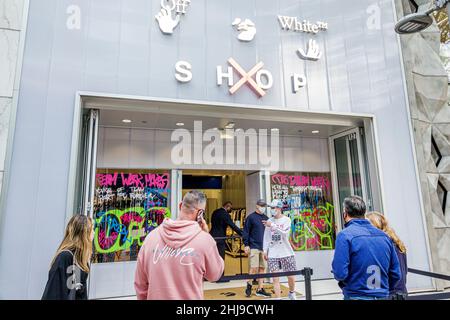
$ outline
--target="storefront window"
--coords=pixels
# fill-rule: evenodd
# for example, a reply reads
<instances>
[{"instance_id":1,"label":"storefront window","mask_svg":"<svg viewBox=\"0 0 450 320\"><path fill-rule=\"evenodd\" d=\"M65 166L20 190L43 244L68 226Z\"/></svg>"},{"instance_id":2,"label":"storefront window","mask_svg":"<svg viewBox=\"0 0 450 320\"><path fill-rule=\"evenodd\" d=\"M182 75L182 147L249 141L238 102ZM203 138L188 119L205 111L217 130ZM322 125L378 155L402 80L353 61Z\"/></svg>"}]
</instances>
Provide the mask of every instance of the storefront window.
<instances>
[{"instance_id":1,"label":"storefront window","mask_svg":"<svg viewBox=\"0 0 450 320\"><path fill-rule=\"evenodd\" d=\"M334 249L335 237L334 207L332 203L331 173L276 173L271 176L271 193L272 199L281 199L284 204L283 213L290 217L292 223L290 240L291 244L295 251L305 251L328 250Z\"/></svg>"},{"instance_id":2,"label":"storefront window","mask_svg":"<svg viewBox=\"0 0 450 320\"><path fill-rule=\"evenodd\" d=\"M148 234L163 222L164 218L170 217L170 172L162 170L126 170L98 169L96 176L96 188L94 204L95 235L94 242L94 263L128 261L136 260L139 249L142 245L145 238Z\"/></svg>"}]
</instances>

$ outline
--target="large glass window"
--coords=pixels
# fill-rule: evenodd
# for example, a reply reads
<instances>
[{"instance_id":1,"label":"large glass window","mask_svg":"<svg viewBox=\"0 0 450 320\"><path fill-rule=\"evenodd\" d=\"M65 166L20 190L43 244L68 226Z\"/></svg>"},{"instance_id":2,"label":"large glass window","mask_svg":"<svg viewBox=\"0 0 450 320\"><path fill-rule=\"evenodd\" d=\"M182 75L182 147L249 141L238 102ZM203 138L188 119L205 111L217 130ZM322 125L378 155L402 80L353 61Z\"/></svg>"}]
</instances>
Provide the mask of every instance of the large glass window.
<instances>
[{"instance_id":1,"label":"large glass window","mask_svg":"<svg viewBox=\"0 0 450 320\"><path fill-rule=\"evenodd\" d=\"M332 201L331 173L310 173L277 173L271 175L271 195L272 199L279 199L283 201L284 205L283 211L292 221L290 240L292 246L295 251L303 251L330 250L334 249L335 237L335 231L334 208Z\"/></svg>"},{"instance_id":2,"label":"large glass window","mask_svg":"<svg viewBox=\"0 0 450 320\"><path fill-rule=\"evenodd\" d=\"M153 230L162 223L165 217L170 217L170 170L132 170L98 169L96 175L96 184L94 204L95 233L94 244L94 262L99 263L105 262L132 261L136 260L138 252L146 236Z\"/></svg>"}]
</instances>

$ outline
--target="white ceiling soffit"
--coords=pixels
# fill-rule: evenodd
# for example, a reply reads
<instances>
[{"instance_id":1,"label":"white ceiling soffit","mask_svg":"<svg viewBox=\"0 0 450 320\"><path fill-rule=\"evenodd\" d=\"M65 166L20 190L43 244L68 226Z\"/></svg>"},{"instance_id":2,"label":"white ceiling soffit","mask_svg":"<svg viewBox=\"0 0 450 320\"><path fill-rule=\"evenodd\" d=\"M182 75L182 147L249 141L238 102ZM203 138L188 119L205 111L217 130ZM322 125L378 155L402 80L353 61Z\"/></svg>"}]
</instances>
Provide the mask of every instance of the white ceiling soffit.
<instances>
[{"instance_id":1,"label":"white ceiling soffit","mask_svg":"<svg viewBox=\"0 0 450 320\"><path fill-rule=\"evenodd\" d=\"M364 119L371 119L374 115L366 114L343 113L290 109L280 109L275 107L222 103L217 103L198 101L129 96L113 95L80 92L81 100L84 108L92 108L106 110L148 112L163 114L184 115L206 117L224 117L236 119L246 119L272 121L329 125L346 126L362 126Z\"/></svg>"}]
</instances>

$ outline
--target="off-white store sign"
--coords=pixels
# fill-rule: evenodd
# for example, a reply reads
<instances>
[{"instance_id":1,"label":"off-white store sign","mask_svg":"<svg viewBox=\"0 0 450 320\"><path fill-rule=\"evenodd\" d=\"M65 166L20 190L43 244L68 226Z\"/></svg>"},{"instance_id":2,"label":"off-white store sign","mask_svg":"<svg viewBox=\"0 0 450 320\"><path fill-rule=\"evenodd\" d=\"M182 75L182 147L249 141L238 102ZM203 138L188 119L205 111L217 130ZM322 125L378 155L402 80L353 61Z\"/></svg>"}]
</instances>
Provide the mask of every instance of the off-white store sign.
<instances>
[{"instance_id":1,"label":"off-white store sign","mask_svg":"<svg viewBox=\"0 0 450 320\"><path fill-rule=\"evenodd\" d=\"M229 93L233 95L241 88L246 85L252 89L259 97L262 97L267 93L265 92L273 87L274 82L272 73L268 69L263 69L265 63L259 62L248 71L246 71L234 58L228 58L228 67L224 68L220 65L216 67L216 82L219 87L225 84L229 87ZM186 61L178 61L175 65L175 76L176 80L182 83L187 83L193 80L193 72L192 65ZM292 89L294 93L297 93L300 89L306 85L307 81L305 76L300 74L294 73L292 76ZM241 76L237 81L235 75Z\"/></svg>"},{"instance_id":2,"label":"off-white store sign","mask_svg":"<svg viewBox=\"0 0 450 320\"><path fill-rule=\"evenodd\" d=\"M247 71L234 58L229 58L227 68L220 65L216 67L216 82L218 86L228 85L229 89L229 93L233 95L237 92L245 85L252 89L259 97L265 96L266 92L273 87L274 81L272 73L268 69L263 69L265 63L259 62ZM166 34L171 34L179 22L180 16L186 13L186 8L190 6L191 0L161 0L161 11L156 17L162 32ZM316 34L322 31L328 30L328 24L322 21L318 21L314 23L307 20L302 21L295 17L278 15L278 20L283 30ZM254 39L256 32L256 25L249 19L244 19L236 18L232 24L240 33L238 37L239 41L249 42ZM297 49L298 56L304 60L317 61L322 57L322 53L316 40L310 39L307 44L306 49L302 48ZM175 77L178 82L183 83L187 83L193 81L193 69L191 64L186 61L178 61L175 65ZM306 75L295 73L291 76L292 90L295 94L307 84ZM176 16L174 19L171 12L176 11Z\"/></svg>"}]
</instances>

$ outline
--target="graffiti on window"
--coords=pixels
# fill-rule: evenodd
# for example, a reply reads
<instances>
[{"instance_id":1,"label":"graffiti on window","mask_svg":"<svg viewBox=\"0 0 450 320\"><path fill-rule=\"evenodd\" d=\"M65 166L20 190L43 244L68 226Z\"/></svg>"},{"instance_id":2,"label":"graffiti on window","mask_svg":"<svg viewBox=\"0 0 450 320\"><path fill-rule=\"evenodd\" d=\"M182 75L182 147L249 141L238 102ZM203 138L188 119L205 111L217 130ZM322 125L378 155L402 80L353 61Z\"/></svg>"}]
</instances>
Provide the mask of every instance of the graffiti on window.
<instances>
[{"instance_id":1,"label":"graffiti on window","mask_svg":"<svg viewBox=\"0 0 450 320\"><path fill-rule=\"evenodd\" d=\"M283 213L290 217L292 223L290 239L291 244L295 251L334 250L335 235L334 208L331 201L332 197L331 186L329 173L314 173L298 174L278 173L271 176L271 191L272 199L279 199L283 201L284 206Z\"/></svg>"},{"instance_id":2,"label":"graffiti on window","mask_svg":"<svg viewBox=\"0 0 450 320\"><path fill-rule=\"evenodd\" d=\"M111 173L97 173L96 182L94 216L95 224L94 251L94 262L136 261L139 249L142 245L145 237L162 223L164 219L170 217L171 213L169 208L170 182L170 176L169 172L151 173L115 172Z\"/></svg>"}]
</instances>

